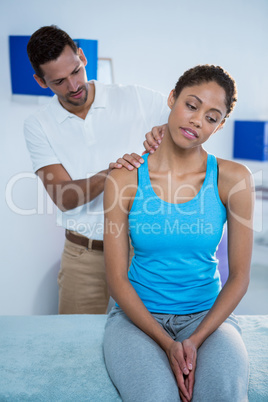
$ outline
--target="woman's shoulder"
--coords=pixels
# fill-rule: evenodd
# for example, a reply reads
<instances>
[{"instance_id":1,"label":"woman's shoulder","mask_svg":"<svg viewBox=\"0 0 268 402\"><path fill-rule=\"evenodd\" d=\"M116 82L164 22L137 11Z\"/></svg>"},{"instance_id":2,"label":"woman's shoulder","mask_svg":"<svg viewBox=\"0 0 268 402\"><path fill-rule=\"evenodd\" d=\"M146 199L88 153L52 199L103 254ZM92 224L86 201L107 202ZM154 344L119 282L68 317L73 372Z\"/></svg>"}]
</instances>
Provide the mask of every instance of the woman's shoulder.
<instances>
[{"instance_id":1,"label":"woman's shoulder","mask_svg":"<svg viewBox=\"0 0 268 402\"><path fill-rule=\"evenodd\" d=\"M121 168L116 168L112 169L110 173L108 174L107 178L109 178L118 182L119 183L133 182L134 184L135 180L137 183L137 174L138 170L137 168L133 168L133 170L129 170L123 167Z\"/></svg>"},{"instance_id":2,"label":"woman's shoulder","mask_svg":"<svg viewBox=\"0 0 268 402\"><path fill-rule=\"evenodd\" d=\"M252 174L248 167L240 163L234 161L217 158L218 165L219 169L219 178L221 178L231 183L236 183L244 179L250 178Z\"/></svg>"},{"instance_id":3,"label":"woman's shoulder","mask_svg":"<svg viewBox=\"0 0 268 402\"><path fill-rule=\"evenodd\" d=\"M131 171L123 167L119 169L117 168L113 169L108 175L106 179L105 187L109 187L112 186L121 193L123 190L125 195L126 193L130 196L132 196L132 193L136 193L137 186L138 180L138 170L139 169L135 168Z\"/></svg>"},{"instance_id":4,"label":"woman's shoulder","mask_svg":"<svg viewBox=\"0 0 268 402\"><path fill-rule=\"evenodd\" d=\"M240 163L228 160L217 158L219 170L218 185L219 194L222 201L224 205L227 205L231 195L235 193L239 193L243 196L243 192L240 190L245 190L254 187L253 183L252 174L250 170L244 165Z\"/></svg>"}]
</instances>

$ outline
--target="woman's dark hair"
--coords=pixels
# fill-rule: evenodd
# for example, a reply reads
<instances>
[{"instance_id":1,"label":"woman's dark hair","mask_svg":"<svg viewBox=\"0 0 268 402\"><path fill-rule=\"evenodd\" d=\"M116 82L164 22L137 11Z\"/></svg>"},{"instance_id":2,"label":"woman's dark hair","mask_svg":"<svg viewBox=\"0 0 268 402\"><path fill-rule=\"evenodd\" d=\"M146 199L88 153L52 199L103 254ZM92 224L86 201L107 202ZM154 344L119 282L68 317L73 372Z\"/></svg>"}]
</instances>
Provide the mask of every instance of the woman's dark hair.
<instances>
[{"instance_id":1,"label":"woman's dark hair","mask_svg":"<svg viewBox=\"0 0 268 402\"><path fill-rule=\"evenodd\" d=\"M237 90L235 82L228 72L221 67L207 64L208 65L198 65L188 70L181 76L176 84L174 91L174 95L175 99L177 99L184 87L189 87L201 84L205 82L209 82L214 81L225 90L226 96L225 102L227 110L226 115L221 124L223 124L234 108L235 104L237 100Z\"/></svg>"},{"instance_id":2,"label":"woman's dark hair","mask_svg":"<svg viewBox=\"0 0 268 402\"><path fill-rule=\"evenodd\" d=\"M28 57L35 72L39 77L43 79L44 75L42 70L40 66L41 65L50 61L55 60L59 57L66 45L70 46L74 53L77 53L77 47L75 43L66 32L60 29L54 25L49 26L45 26L39 29L33 33L28 43L27 48Z\"/></svg>"}]
</instances>

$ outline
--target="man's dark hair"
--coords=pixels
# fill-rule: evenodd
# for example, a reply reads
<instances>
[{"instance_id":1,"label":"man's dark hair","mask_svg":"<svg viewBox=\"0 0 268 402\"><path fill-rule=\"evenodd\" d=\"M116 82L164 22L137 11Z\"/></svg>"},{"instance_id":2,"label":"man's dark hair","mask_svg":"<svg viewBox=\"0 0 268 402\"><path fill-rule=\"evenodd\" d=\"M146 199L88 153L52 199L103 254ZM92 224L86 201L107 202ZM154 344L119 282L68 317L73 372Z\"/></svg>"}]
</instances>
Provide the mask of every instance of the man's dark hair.
<instances>
[{"instance_id":1,"label":"man's dark hair","mask_svg":"<svg viewBox=\"0 0 268 402\"><path fill-rule=\"evenodd\" d=\"M66 45L70 46L74 53L77 53L77 47L75 43L66 32L60 29L54 25L42 27L32 34L27 46L27 51L29 59L33 68L35 72L40 78L44 79L44 74L40 66L41 65L50 61L55 60L59 57Z\"/></svg>"},{"instance_id":2,"label":"man's dark hair","mask_svg":"<svg viewBox=\"0 0 268 402\"><path fill-rule=\"evenodd\" d=\"M225 90L226 97L225 100L227 111L226 115L222 122L223 124L226 118L229 116L233 109L237 100L237 90L236 85L234 80L227 71L226 71L221 67L207 64L205 65L198 65L186 71L179 79L175 87L174 93L174 97L177 99L181 92L184 87L190 87L195 85L199 85L205 82L209 82L214 81Z\"/></svg>"}]
</instances>

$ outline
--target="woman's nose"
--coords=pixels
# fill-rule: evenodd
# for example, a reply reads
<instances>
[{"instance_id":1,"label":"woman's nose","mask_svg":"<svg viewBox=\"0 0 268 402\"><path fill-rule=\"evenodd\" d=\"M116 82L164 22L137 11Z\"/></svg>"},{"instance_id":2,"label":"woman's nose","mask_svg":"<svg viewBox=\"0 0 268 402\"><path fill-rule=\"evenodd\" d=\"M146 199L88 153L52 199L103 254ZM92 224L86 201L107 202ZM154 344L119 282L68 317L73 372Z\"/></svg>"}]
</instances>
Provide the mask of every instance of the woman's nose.
<instances>
[{"instance_id":1,"label":"woman's nose","mask_svg":"<svg viewBox=\"0 0 268 402\"><path fill-rule=\"evenodd\" d=\"M202 120L201 113L197 112L196 112L192 114L190 119L190 123L194 125L196 127L201 127L202 125Z\"/></svg>"}]
</instances>

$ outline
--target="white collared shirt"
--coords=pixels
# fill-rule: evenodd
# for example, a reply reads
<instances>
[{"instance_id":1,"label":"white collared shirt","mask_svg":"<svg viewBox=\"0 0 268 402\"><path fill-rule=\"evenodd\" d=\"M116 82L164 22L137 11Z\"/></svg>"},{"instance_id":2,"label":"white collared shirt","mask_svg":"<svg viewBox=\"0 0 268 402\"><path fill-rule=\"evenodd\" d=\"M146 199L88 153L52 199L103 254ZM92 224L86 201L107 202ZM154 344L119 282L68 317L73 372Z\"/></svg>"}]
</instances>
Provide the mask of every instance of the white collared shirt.
<instances>
[{"instance_id":1,"label":"white collared shirt","mask_svg":"<svg viewBox=\"0 0 268 402\"><path fill-rule=\"evenodd\" d=\"M24 131L26 142L32 161L34 171L52 164L62 164L73 180L88 178L100 171L107 169L110 162L114 162L126 153L136 152L141 155L146 134L154 126L167 123L170 110L167 105L167 97L158 92L139 86L106 85L94 80L95 88L95 98L87 115L84 120L69 112L61 106L56 95L51 100L48 104L25 120ZM57 223L65 228L76 231L90 238L101 240L103 236L103 193L83 206L62 213L58 208Z\"/></svg>"}]
</instances>

